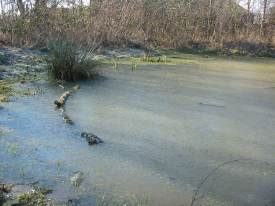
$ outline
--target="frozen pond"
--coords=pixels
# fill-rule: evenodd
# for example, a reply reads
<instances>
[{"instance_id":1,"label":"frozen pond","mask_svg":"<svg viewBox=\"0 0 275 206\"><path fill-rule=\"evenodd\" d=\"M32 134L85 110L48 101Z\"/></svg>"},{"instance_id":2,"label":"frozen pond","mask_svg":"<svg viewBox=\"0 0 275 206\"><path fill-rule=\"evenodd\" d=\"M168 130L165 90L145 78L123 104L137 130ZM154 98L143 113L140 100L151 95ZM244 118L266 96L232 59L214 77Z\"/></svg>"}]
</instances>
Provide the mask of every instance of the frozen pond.
<instances>
[{"instance_id":1,"label":"frozen pond","mask_svg":"<svg viewBox=\"0 0 275 206\"><path fill-rule=\"evenodd\" d=\"M103 68L102 76L99 80L80 82L81 89L69 98L66 107L68 114L75 123L75 127L64 124L59 112L54 109L53 101L62 94L63 90L54 86L43 84L44 95L22 98L4 105L0 112L0 126L10 130L0 136L0 180L12 182L30 182L38 180L44 185L55 189L51 197L61 201L74 198L79 200L79 205L92 205L96 198L112 196L112 199L125 199L150 205L190 205L194 192L206 176L212 173L201 186L194 205L249 205L253 206L274 205L275 198L275 61L267 59L244 59L240 60L218 59L203 59L194 64L178 65L141 65L133 72L129 66L119 66L118 70L109 67ZM81 131L93 132L104 140L104 144L90 147L80 136ZM70 186L68 178L74 171L81 171L86 175L82 185L76 189ZM210 172L219 167L214 173Z\"/></svg>"}]
</instances>

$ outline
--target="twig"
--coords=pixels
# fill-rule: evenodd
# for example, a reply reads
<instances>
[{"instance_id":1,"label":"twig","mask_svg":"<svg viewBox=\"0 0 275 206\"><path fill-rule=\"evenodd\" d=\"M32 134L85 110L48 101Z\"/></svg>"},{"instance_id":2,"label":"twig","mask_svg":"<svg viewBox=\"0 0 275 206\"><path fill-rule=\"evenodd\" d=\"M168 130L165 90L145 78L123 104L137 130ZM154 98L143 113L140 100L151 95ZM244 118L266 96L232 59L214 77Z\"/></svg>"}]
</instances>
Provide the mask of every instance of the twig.
<instances>
[{"instance_id":1,"label":"twig","mask_svg":"<svg viewBox=\"0 0 275 206\"><path fill-rule=\"evenodd\" d=\"M79 90L81 86L77 85L72 88L72 89L67 91L63 93L59 99L54 101L54 103L57 107L58 108L59 108L61 112L61 116L63 117L64 122L72 125L74 124L73 122L67 114L66 115L65 109L65 105L66 101L71 94L75 91Z\"/></svg>"},{"instance_id":2,"label":"twig","mask_svg":"<svg viewBox=\"0 0 275 206\"><path fill-rule=\"evenodd\" d=\"M84 61L87 57L88 56L94 53L96 49L97 50L101 44L101 42L99 42L99 43L95 45L95 46L90 48L89 51L83 54L82 55L80 58L80 62Z\"/></svg>"},{"instance_id":3,"label":"twig","mask_svg":"<svg viewBox=\"0 0 275 206\"><path fill-rule=\"evenodd\" d=\"M225 106L221 105L209 104L200 102L199 104L205 106L215 107L220 108L225 108Z\"/></svg>"},{"instance_id":4,"label":"twig","mask_svg":"<svg viewBox=\"0 0 275 206\"><path fill-rule=\"evenodd\" d=\"M58 86L63 89L65 89L65 87L63 85L59 84Z\"/></svg>"},{"instance_id":5,"label":"twig","mask_svg":"<svg viewBox=\"0 0 275 206\"><path fill-rule=\"evenodd\" d=\"M204 184L208 179L211 176L218 170L224 166L230 164L241 161L245 161L250 160L252 159L237 159L235 160L231 160L223 163L219 165L212 170L211 169L210 173L203 178L197 188L192 198L191 205L189 206L193 206L197 199L197 197L199 194L200 190Z\"/></svg>"}]
</instances>

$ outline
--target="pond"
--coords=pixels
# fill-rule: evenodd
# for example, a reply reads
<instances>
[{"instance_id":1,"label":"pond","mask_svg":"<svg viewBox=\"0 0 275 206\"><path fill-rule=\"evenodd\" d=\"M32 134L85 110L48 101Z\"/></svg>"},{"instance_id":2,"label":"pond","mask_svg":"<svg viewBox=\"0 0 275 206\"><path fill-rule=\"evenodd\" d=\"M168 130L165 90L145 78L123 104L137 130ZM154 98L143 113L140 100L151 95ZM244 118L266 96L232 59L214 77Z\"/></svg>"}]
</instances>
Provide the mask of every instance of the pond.
<instances>
[{"instance_id":1,"label":"pond","mask_svg":"<svg viewBox=\"0 0 275 206\"><path fill-rule=\"evenodd\" d=\"M109 205L127 200L127 205L190 205L193 197L193 205L273 205L275 200L275 61L268 59L237 59L205 58L193 63L179 65L153 64L138 65L134 71L127 65L121 65L116 69L109 66L103 66L100 79L89 81L79 82L81 89L73 94L67 101L66 111L76 125L68 125L63 122L60 112L54 108L53 102L65 91L59 87L45 83L41 83L44 93L33 97L25 97L6 104L0 110L0 126L8 130L0 135L0 181L27 183L39 180L40 184L52 188L54 192L49 196L58 201L65 201L69 199L78 199L78 205L104 204ZM95 133L105 141L103 145L89 146L80 136L82 131ZM80 187L76 188L70 185L69 176L78 170L84 173L85 178Z\"/></svg>"}]
</instances>

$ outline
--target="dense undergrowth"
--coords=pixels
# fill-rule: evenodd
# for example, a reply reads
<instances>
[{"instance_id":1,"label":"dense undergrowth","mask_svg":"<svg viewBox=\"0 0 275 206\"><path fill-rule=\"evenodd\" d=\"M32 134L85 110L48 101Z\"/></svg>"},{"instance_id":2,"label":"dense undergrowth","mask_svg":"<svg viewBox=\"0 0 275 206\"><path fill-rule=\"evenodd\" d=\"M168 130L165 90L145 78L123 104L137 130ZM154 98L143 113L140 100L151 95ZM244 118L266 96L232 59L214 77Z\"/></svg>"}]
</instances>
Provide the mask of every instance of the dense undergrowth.
<instances>
[{"instance_id":1,"label":"dense undergrowth","mask_svg":"<svg viewBox=\"0 0 275 206\"><path fill-rule=\"evenodd\" d=\"M114 46L121 47L157 48L184 49L188 48L193 52L201 53L203 49L209 53L220 52L244 55L270 56L272 52L269 48L275 45L275 32L274 28L275 8L271 1L255 0L253 4L264 4L260 11L256 10L257 6L250 4L245 8L239 5L239 1L231 0L199 0L195 1L185 0L180 1L172 0L167 1L159 0L130 0L126 1L116 0L94 0L89 2L64 0L53 3L49 0L40 1L34 0L33 5L29 5L31 1L24 1L16 0L12 2L5 0L2 1L3 11L0 15L0 43L21 47L25 46L35 48L45 48L51 40L61 35L74 39L78 45L89 47L99 43L104 47ZM64 8L66 4L70 6Z\"/></svg>"}]
</instances>

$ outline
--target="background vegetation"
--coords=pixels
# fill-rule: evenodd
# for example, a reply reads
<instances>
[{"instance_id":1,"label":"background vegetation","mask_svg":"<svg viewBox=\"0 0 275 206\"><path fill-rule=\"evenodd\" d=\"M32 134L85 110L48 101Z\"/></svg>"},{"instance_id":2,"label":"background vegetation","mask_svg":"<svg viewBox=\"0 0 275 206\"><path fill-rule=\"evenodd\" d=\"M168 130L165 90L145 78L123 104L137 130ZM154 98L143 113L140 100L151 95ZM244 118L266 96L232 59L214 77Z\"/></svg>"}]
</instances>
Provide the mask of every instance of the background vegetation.
<instances>
[{"instance_id":1,"label":"background vegetation","mask_svg":"<svg viewBox=\"0 0 275 206\"><path fill-rule=\"evenodd\" d=\"M275 45L275 15L274 0L245 0L241 1L231 0L92 0L88 2L80 0L1 0L0 29L0 39L2 43L18 46L28 46L36 48L46 47L51 39L62 38L73 38L78 44L90 47L99 43L103 46L124 46L147 47L184 48L191 48L197 50L202 50L206 48L225 49L233 53L264 53Z\"/></svg>"}]
</instances>

